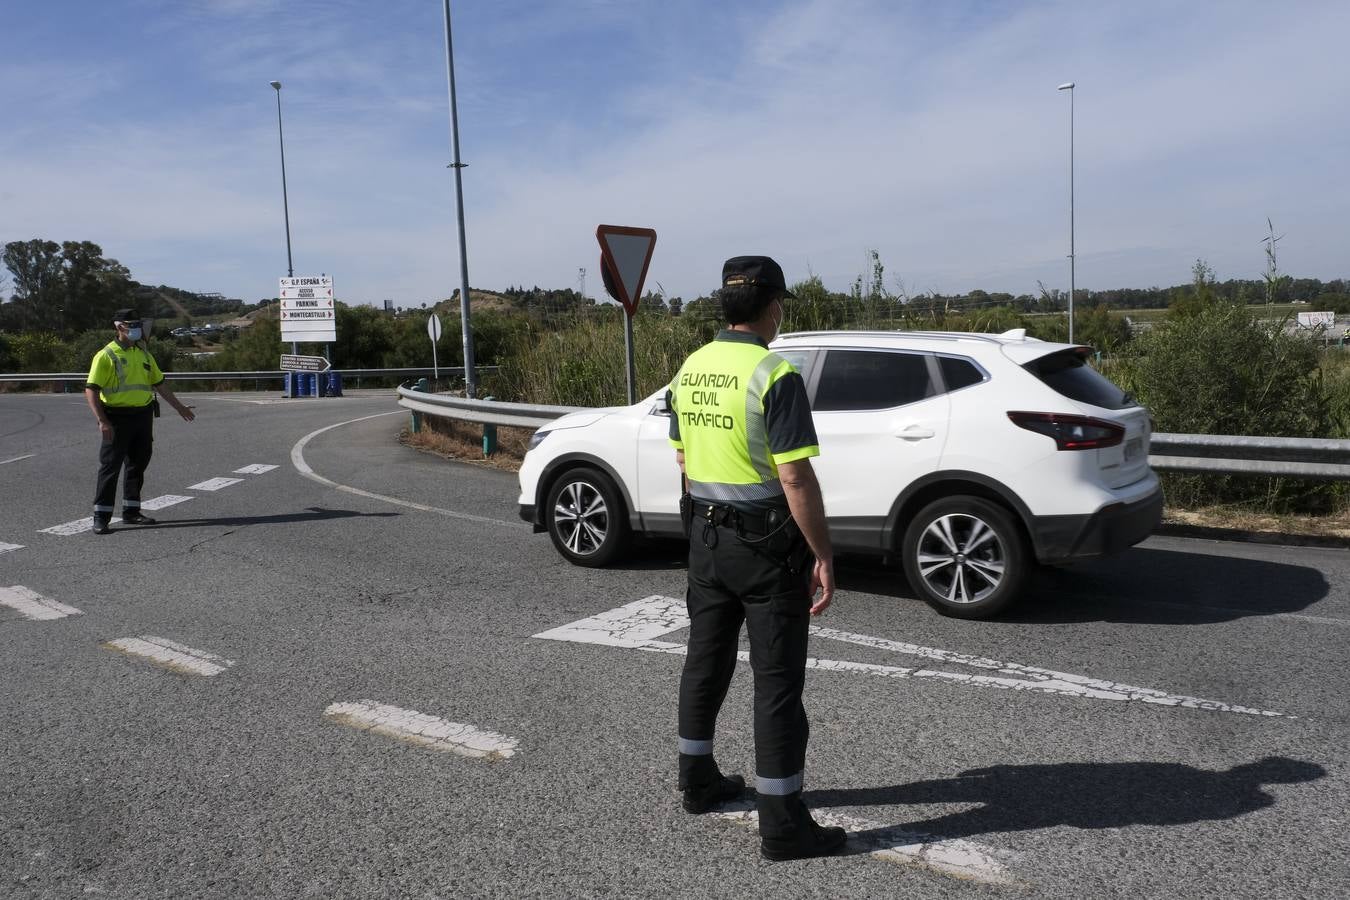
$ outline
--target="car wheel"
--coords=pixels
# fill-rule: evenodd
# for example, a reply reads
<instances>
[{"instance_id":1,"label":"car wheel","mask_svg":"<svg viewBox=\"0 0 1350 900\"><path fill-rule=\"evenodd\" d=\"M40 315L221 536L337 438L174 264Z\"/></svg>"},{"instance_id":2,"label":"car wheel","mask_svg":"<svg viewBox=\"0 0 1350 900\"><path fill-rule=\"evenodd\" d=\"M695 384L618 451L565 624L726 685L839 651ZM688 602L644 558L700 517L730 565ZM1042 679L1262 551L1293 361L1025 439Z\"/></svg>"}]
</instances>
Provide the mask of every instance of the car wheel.
<instances>
[{"instance_id":1,"label":"car wheel","mask_svg":"<svg viewBox=\"0 0 1350 900\"><path fill-rule=\"evenodd\" d=\"M909 583L922 599L944 615L966 619L989 618L1004 609L1017 597L1027 576L1028 555L1024 538L1011 514L1002 507L976 496L957 496L940 499L926 506L910 523L903 537L902 560Z\"/></svg>"},{"instance_id":2,"label":"car wheel","mask_svg":"<svg viewBox=\"0 0 1350 900\"><path fill-rule=\"evenodd\" d=\"M623 503L611 480L595 469L580 468L567 471L554 482L548 493L545 518L548 532L557 551L575 565L590 567L604 566L620 555L628 541L630 529Z\"/></svg>"}]
</instances>

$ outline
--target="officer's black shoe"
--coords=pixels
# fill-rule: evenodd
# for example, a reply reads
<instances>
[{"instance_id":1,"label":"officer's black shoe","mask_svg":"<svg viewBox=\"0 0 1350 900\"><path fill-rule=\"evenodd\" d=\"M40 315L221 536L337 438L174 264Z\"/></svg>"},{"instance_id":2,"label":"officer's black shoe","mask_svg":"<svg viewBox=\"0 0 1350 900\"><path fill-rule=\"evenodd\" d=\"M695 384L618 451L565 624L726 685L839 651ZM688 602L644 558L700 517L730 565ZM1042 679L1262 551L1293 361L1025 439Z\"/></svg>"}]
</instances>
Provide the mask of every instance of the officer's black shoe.
<instances>
[{"instance_id":1,"label":"officer's black shoe","mask_svg":"<svg viewBox=\"0 0 1350 900\"><path fill-rule=\"evenodd\" d=\"M847 833L843 828L831 826L823 827L811 821L808 827L802 829L797 837L786 839L774 839L764 838L761 842L761 855L766 859L772 861L784 861L827 856L836 853L846 845Z\"/></svg>"},{"instance_id":2,"label":"officer's black shoe","mask_svg":"<svg viewBox=\"0 0 1350 900\"><path fill-rule=\"evenodd\" d=\"M726 776L720 774L718 780L706 786L685 788L682 792L683 798L682 803L685 811L694 814L708 813L719 804L742 798L746 785L744 778L738 775Z\"/></svg>"},{"instance_id":3,"label":"officer's black shoe","mask_svg":"<svg viewBox=\"0 0 1350 900\"><path fill-rule=\"evenodd\" d=\"M122 519L125 524L132 525L152 525L156 524L156 520L137 511L129 511L123 513Z\"/></svg>"},{"instance_id":4,"label":"officer's black shoe","mask_svg":"<svg viewBox=\"0 0 1350 900\"><path fill-rule=\"evenodd\" d=\"M112 530L108 521L96 518L93 522L92 532L97 535L105 535L110 534Z\"/></svg>"}]
</instances>

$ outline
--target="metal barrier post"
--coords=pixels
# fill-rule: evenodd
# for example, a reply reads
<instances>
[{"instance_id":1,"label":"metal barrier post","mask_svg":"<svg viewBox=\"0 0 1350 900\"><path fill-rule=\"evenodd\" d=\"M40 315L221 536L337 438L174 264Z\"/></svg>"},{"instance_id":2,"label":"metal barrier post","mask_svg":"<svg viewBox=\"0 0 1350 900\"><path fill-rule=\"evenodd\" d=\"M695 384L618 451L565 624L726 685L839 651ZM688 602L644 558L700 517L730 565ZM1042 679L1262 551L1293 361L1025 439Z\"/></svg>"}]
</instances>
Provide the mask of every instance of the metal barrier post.
<instances>
[{"instance_id":1,"label":"metal barrier post","mask_svg":"<svg viewBox=\"0 0 1350 900\"><path fill-rule=\"evenodd\" d=\"M422 429L422 421L421 414L416 411L411 411L411 433L416 434L420 433ZM428 392L428 381L425 377L421 377L410 389L414 391L423 392Z\"/></svg>"},{"instance_id":2,"label":"metal barrier post","mask_svg":"<svg viewBox=\"0 0 1350 900\"><path fill-rule=\"evenodd\" d=\"M483 433L482 442L484 459L496 452L498 448L497 441L497 425L485 423L483 426ZM491 396L487 396L483 398L486 401L492 401L496 399Z\"/></svg>"}]
</instances>

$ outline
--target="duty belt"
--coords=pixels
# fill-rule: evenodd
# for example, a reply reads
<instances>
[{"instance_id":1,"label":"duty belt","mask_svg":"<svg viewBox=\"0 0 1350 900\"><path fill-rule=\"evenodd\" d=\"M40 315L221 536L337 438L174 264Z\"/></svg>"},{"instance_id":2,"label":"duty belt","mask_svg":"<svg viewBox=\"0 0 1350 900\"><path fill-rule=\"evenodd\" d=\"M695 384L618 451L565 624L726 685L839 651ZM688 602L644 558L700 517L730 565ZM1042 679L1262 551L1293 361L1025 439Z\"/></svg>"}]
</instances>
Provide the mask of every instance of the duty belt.
<instances>
[{"instance_id":1,"label":"duty belt","mask_svg":"<svg viewBox=\"0 0 1350 900\"><path fill-rule=\"evenodd\" d=\"M750 512L725 504L711 504L698 499L693 499L693 519L706 525L731 527L739 531L754 532L763 535L781 528L791 517L790 511L783 509L773 509L762 512Z\"/></svg>"}]
</instances>

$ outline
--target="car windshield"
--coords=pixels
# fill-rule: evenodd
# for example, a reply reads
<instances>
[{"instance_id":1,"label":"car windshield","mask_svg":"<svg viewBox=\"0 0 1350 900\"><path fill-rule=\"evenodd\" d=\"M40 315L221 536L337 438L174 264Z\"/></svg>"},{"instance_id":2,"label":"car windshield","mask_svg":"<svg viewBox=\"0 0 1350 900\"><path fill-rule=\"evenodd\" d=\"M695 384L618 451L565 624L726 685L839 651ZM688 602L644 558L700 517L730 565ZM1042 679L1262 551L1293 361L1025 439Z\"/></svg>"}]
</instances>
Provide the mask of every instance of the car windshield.
<instances>
[{"instance_id":1,"label":"car windshield","mask_svg":"<svg viewBox=\"0 0 1350 900\"><path fill-rule=\"evenodd\" d=\"M1073 400L1112 410L1128 408L1136 405L1133 397L1087 364L1085 348L1074 348L1059 351L1027 363L1024 368L1058 393Z\"/></svg>"}]
</instances>

